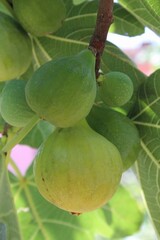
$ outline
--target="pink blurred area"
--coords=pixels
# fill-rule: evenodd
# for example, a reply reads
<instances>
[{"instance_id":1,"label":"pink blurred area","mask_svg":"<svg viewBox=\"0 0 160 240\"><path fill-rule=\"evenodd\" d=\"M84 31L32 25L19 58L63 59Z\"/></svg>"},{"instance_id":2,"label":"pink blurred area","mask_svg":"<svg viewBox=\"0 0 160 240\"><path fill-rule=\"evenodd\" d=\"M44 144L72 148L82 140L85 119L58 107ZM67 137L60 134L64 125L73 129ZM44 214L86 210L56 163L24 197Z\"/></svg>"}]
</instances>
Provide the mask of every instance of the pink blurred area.
<instances>
[{"instance_id":1,"label":"pink blurred area","mask_svg":"<svg viewBox=\"0 0 160 240\"><path fill-rule=\"evenodd\" d=\"M15 163L18 167L21 172L22 175L26 175L25 174L28 168L32 162L37 152L37 149L35 149L25 145L19 145L15 146L12 150L11 155L12 160L13 159ZM9 170L16 175L14 170L10 164L9 166Z\"/></svg>"}]
</instances>

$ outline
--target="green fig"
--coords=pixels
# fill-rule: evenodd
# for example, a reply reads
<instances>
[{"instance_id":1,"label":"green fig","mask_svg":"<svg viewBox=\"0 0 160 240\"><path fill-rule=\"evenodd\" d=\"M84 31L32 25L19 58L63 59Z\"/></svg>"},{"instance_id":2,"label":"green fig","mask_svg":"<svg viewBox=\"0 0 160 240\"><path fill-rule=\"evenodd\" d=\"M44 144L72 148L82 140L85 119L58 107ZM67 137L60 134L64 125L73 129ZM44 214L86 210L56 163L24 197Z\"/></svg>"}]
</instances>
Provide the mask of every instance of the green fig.
<instances>
[{"instance_id":1,"label":"green fig","mask_svg":"<svg viewBox=\"0 0 160 240\"><path fill-rule=\"evenodd\" d=\"M52 60L41 66L33 75L31 79L27 82L26 89L26 98L28 103L32 110L36 112L39 117L46 120L56 126L61 127L69 127L75 124L82 119L86 117L90 110L94 102L96 94L95 64L95 58L93 54L87 49L74 56L67 57L61 58L57 60Z\"/></svg>"},{"instance_id":2,"label":"green fig","mask_svg":"<svg viewBox=\"0 0 160 240\"><path fill-rule=\"evenodd\" d=\"M133 165L133 164L137 159L139 153L140 147L140 139L138 131L136 127L130 119L121 113L108 108L101 107L97 106L93 106L88 116L87 117L87 121L90 126L97 132L105 137L115 145L118 149L121 155L123 162L123 168L124 172L126 170Z\"/></svg>"},{"instance_id":3,"label":"green fig","mask_svg":"<svg viewBox=\"0 0 160 240\"><path fill-rule=\"evenodd\" d=\"M133 94L133 90L134 90L132 81L129 77L129 76L121 72L110 72L102 76L102 82L101 80L99 89L100 95L105 104L111 107L117 107L122 106L128 102L131 98Z\"/></svg>"},{"instance_id":4,"label":"green fig","mask_svg":"<svg viewBox=\"0 0 160 240\"><path fill-rule=\"evenodd\" d=\"M38 0L13 0L13 8L17 17L19 21L26 31L32 34L32 35L41 36L45 35L45 34L57 31L61 26L66 14L66 9L63 0L44 0L46 1Z\"/></svg>"},{"instance_id":5,"label":"green fig","mask_svg":"<svg viewBox=\"0 0 160 240\"><path fill-rule=\"evenodd\" d=\"M4 81L13 79L20 76L22 74L26 71L29 66L31 62L32 53L31 46L31 42L27 34L15 20L11 17L1 12L0 13L0 81Z\"/></svg>"},{"instance_id":6,"label":"green fig","mask_svg":"<svg viewBox=\"0 0 160 240\"><path fill-rule=\"evenodd\" d=\"M0 99L0 112L4 120L11 125L17 127L24 127L35 114L29 107L26 101L25 94L25 89L26 81L22 80L18 79L20 80L12 80L7 82L4 87L1 94Z\"/></svg>"},{"instance_id":7,"label":"green fig","mask_svg":"<svg viewBox=\"0 0 160 240\"><path fill-rule=\"evenodd\" d=\"M41 146L35 159L34 168L35 181L39 191L45 199L62 209L73 213L78 214L94 210L102 206L110 200L114 193L115 193L120 181L122 173L122 162L120 154L116 147L110 142L90 128L87 124L85 125L78 124L73 127L60 129L59 127L53 132Z\"/></svg>"}]
</instances>

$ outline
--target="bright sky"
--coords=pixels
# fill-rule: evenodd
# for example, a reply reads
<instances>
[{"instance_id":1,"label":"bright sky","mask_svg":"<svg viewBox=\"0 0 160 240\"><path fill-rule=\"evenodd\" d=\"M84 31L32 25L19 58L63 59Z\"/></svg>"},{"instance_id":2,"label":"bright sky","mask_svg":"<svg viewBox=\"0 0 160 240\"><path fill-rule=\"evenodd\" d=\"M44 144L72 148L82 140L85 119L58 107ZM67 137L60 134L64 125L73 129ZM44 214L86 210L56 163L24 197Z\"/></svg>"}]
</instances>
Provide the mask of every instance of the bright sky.
<instances>
[{"instance_id":1,"label":"bright sky","mask_svg":"<svg viewBox=\"0 0 160 240\"><path fill-rule=\"evenodd\" d=\"M128 49L135 48L139 46L143 43L152 43L159 44L160 46L160 39L158 35L157 35L149 29L147 27L144 34L134 37L129 37L116 34L110 33L109 32L107 39L113 43L117 46L123 49Z\"/></svg>"}]
</instances>

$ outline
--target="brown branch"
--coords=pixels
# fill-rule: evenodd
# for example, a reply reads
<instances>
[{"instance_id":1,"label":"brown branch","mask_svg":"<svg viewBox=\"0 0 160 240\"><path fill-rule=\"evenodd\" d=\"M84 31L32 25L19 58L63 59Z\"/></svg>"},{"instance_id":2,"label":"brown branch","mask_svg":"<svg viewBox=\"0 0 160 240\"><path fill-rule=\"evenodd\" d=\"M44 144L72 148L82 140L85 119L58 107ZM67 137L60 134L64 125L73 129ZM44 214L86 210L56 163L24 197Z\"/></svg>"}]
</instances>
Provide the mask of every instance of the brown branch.
<instances>
[{"instance_id":1,"label":"brown branch","mask_svg":"<svg viewBox=\"0 0 160 240\"><path fill-rule=\"evenodd\" d=\"M4 136L8 137L8 131L11 127L12 126L7 123L4 123L4 128L3 129L2 136Z\"/></svg>"},{"instance_id":2,"label":"brown branch","mask_svg":"<svg viewBox=\"0 0 160 240\"><path fill-rule=\"evenodd\" d=\"M99 74L100 65L101 59L105 45L109 28L113 21L113 0L99 0L99 8L98 10L96 24L95 29L89 44L89 50L90 48L95 55L96 57L96 63L95 68L96 78L98 78Z\"/></svg>"}]
</instances>

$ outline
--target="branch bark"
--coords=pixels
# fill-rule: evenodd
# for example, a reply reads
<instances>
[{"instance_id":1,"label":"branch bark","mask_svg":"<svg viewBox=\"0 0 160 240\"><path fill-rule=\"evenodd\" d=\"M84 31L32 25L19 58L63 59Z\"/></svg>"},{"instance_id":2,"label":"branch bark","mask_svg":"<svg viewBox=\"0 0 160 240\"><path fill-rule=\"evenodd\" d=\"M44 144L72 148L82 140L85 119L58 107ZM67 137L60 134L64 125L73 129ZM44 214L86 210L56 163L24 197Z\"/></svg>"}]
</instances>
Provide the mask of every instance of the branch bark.
<instances>
[{"instance_id":1,"label":"branch bark","mask_svg":"<svg viewBox=\"0 0 160 240\"><path fill-rule=\"evenodd\" d=\"M112 24L113 20L113 0L99 0L99 8L98 8L96 24L95 29L90 41L89 46L89 50L90 48L95 55L96 59L95 69L96 77L97 79L99 75L100 64L101 60L101 57L103 53L107 37L108 32L111 24Z\"/></svg>"}]
</instances>

